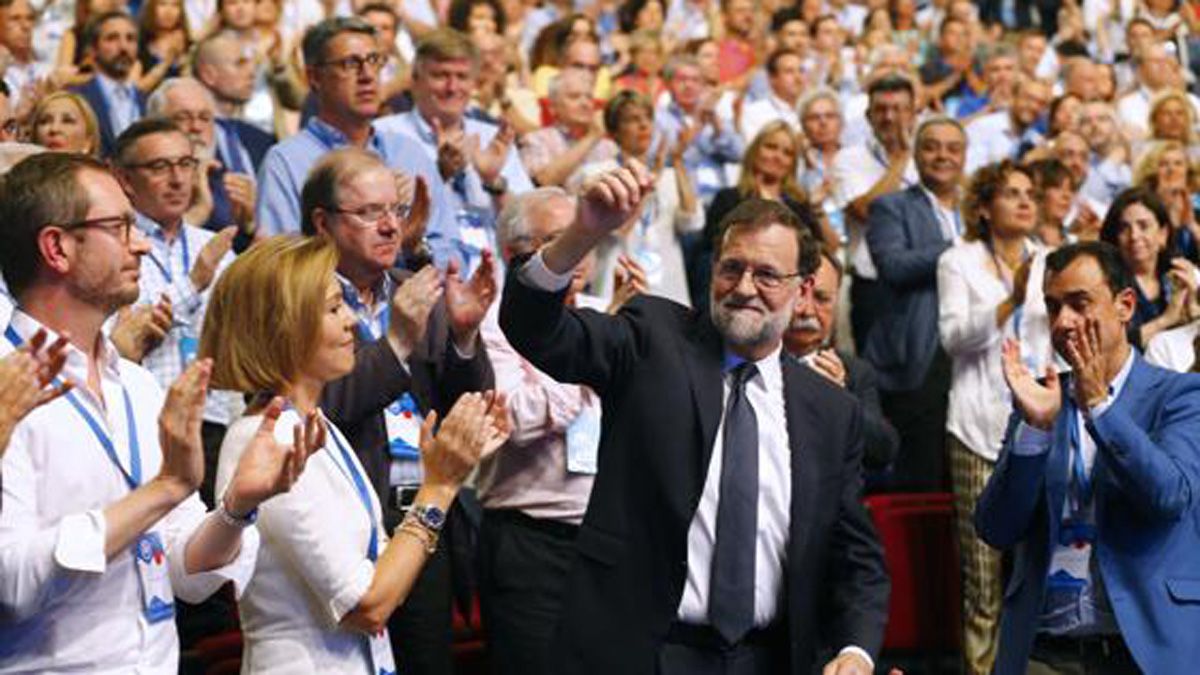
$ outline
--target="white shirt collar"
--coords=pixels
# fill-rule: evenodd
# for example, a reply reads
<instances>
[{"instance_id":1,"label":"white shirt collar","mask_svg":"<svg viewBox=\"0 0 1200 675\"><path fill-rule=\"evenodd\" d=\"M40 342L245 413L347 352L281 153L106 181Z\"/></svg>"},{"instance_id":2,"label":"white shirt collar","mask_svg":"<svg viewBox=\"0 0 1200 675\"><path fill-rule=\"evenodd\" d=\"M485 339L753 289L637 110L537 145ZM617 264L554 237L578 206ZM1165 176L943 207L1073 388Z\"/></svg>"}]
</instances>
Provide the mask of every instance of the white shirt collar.
<instances>
[{"instance_id":1,"label":"white shirt collar","mask_svg":"<svg viewBox=\"0 0 1200 675\"><path fill-rule=\"evenodd\" d=\"M87 389L88 371L88 355L73 344L68 344L66 348L66 359L62 372L62 378L71 382L78 388ZM46 330L48 344L53 343L60 335L17 307L13 312L10 325L23 341L27 341L40 329ZM119 367L120 355L105 335L101 333L98 353L100 373L103 379L120 380Z\"/></svg>"}]
</instances>

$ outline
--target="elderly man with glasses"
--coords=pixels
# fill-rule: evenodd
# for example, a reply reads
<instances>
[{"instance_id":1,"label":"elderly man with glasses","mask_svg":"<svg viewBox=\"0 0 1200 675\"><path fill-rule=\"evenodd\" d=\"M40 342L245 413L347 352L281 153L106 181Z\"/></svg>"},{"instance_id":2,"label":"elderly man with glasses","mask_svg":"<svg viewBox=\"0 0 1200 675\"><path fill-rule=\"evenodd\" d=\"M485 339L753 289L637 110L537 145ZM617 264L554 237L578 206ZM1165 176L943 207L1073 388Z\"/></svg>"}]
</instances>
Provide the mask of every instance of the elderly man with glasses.
<instances>
[{"instance_id":1,"label":"elderly man with glasses","mask_svg":"<svg viewBox=\"0 0 1200 675\"><path fill-rule=\"evenodd\" d=\"M306 32L302 46L309 85L316 101L317 111L300 132L269 149L259 174L256 222L265 234L277 234L299 231L301 219L301 190L309 171L324 154L345 146L364 148L379 156L390 169L410 175L424 176L430 192L431 214L425 235L433 258L442 263L453 256L458 233L453 209L434 163L416 142L398 133L377 129L372 125L382 103L382 86L379 75L386 57L379 52L374 27L357 18L336 18L323 21ZM405 251L407 257L415 252Z\"/></svg>"}]
</instances>

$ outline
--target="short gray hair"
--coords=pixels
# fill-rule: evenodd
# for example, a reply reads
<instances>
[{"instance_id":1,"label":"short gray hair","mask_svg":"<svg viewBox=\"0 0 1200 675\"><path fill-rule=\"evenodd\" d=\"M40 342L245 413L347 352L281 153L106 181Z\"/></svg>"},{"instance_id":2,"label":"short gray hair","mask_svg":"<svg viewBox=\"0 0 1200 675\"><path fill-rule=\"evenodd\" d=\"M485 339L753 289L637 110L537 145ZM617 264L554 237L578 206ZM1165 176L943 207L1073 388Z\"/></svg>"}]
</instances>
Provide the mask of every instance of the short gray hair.
<instances>
[{"instance_id":1,"label":"short gray hair","mask_svg":"<svg viewBox=\"0 0 1200 675\"><path fill-rule=\"evenodd\" d=\"M216 112L216 102L210 90L197 79L190 77L173 77L165 80L155 89L146 102L147 116L167 116L165 110L169 93L180 86L191 84L199 88L211 108Z\"/></svg>"},{"instance_id":2,"label":"short gray hair","mask_svg":"<svg viewBox=\"0 0 1200 675\"><path fill-rule=\"evenodd\" d=\"M833 102L839 116L843 116L843 111L841 103L837 93L830 88L825 86L821 86L803 96L800 101L797 108L802 119L807 114L810 107L815 103L821 100L828 100Z\"/></svg>"},{"instance_id":3,"label":"short gray hair","mask_svg":"<svg viewBox=\"0 0 1200 675\"><path fill-rule=\"evenodd\" d=\"M547 91L547 96L548 100L553 101L557 99L563 85L568 78L584 78L587 82L586 87L588 91L592 90L594 83L594 79L591 73L581 68L567 68L561 70L550 80Z\"/></svg>"},{"instance_id":4,"label":"short gray hair","mask_svg":"<svg viewBox=\"0 0 1200 675\"><path fill-rule=\"evenodd\" d=\"M944 114L936 114L925 117L919 124L913 137L914 143L918 141L927 129L935 126L946 125L956 128L965 139L967 137L964 126L959 120Z\"/></svg>"},{"instance_id":5,"label":"short gray hair","mask_svg":"<svg viewBox=\"0 0 1200 675\"><path fill-rule=\"evenodd\" d=\"M574 201L575 197L562 187L554 186L543 186L517 195L511 196L497 219L496 226L497 242L501 248L511 245L520 239L529 237L529 220L530 214L553 199L562 198Z\"/></svg>"}]
</instances>

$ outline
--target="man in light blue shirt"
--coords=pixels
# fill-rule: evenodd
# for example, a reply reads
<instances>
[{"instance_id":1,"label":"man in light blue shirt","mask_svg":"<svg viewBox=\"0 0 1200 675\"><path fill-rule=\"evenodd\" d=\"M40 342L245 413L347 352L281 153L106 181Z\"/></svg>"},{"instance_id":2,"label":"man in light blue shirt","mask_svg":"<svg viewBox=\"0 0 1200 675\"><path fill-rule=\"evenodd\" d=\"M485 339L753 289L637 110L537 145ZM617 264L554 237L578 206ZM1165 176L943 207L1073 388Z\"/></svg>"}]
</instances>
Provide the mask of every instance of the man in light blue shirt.
<instances>
[{"instance_id":1,"label":"man in light blue shirt","mask_svg":"<svg viewBox=\"0 0 1200 675\"><path fill-rule=\"evenodd\" d=\"M450 29L440 29L427 35L418 46L412 74L412 91L415 107L411 111L382 118L375 125L380 132L396 132L417 143L428 160L435 161L445 189L454 205L465 258L476 261L479 250L494 249L494 223L507 193L518 194L531 190L533 185L521 162L513 143L514 133L511 129L463 116L475 87L479 66L479 52L465 35Z\"/></svg>"},{"instance_id":2,"label":"man in light blue shirt","mask_svg":"<svg viewBox=\"0 0 1200 675\"><path fill-rule=\"evenodd\" d=\"M378 51L374 28L360 19L336 18L320 22L306 33L303 45L308 81L317 102L317 113L300 132L271 148L265 158L258 178L259 190L256 211L257 226L267 235L300 232L300 193L310 168L325 154L334 149L349 145L365 148L381 156L389 168L423 177L429 188L433 208L426 239L434 260L442 264L455 255L458 233L453 206L433 161L410 139L396 133L373 127L372 121L379 107L382 88L378 75L385 58Z\"/></svg>"}]
</instances>

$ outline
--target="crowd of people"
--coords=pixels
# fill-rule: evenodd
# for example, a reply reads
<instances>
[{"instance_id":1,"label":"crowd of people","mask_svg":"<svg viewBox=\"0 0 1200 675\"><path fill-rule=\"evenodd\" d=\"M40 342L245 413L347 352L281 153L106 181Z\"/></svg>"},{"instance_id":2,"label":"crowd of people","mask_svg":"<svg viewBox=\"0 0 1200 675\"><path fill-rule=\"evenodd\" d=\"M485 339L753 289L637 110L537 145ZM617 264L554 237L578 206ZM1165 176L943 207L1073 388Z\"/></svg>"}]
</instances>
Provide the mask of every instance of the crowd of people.
<instances>
[{"instance_id":1,"label":"crowd of people","mask_svg":"<svg viewBox=\"0 0 1200 675\"><path fill-rule=\"evenodd\" d=\"M363 0L0 0L0 645L0 672L187 672L189 648L205 636L240 629L243 673L453 673L452 614L479 600L489 668L495 673L862 674L891 666L880 650L888 617L889 577L863 494L952 492L963 588L958 669L966 673L1188 673L1200 650L1200 450L1200 248L1200 4L1174 0Z\"/></svg>"}]
</instances>

